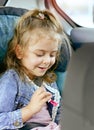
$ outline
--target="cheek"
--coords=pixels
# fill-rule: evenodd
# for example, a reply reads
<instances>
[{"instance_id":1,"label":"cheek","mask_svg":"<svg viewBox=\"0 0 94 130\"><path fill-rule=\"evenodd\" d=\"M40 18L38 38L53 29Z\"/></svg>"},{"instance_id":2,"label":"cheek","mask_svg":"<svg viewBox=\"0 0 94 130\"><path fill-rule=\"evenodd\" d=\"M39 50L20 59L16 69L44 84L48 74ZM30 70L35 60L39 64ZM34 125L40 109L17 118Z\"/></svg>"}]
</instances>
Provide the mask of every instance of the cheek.
<instances>
[{"instance_id":1,"label":"cheek","mask_svg":"<svg viewBox=\"0 0 94 130\"><path fill-rule=\"evenodd\" d=\"M31 61L33 65L37 65L36 66L42 62L42 60L37 58L38 59L34 58L31 60Z\"/></svg>"},{"instance_id":2,"label":"cheek","mask_svg":"<svg viewBox=\"0 0 94 130\"><path fill-rule=\"evenodd\" d=\"M41 61L38 59L31 57L27 58L24 58L22 61L23 65L28 68L32 68L32 69L40 64Z\"/></svg>"},{"instance_id":3,"label":"cheek","mask_svg":"<svg viewBox=\"0 0 94 130\"><path fill-rule=\"evenodd\" d=\"M51 61L51 65L55 64L56 60L56 58L53 58Z\"/></svg>"}]
</instances>

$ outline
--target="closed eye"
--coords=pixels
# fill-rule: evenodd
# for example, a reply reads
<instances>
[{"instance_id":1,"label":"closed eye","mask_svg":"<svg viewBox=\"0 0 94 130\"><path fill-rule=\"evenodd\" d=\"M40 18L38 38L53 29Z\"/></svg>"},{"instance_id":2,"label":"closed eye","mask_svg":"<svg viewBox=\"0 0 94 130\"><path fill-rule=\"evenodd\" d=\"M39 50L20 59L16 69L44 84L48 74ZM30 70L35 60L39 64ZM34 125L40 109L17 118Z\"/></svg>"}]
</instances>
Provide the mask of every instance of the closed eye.
<instances>
[{"instance_id":1,"label":"closed eye","mask_svg":"<svg viewBox=\"0 0 94 130\"><path fill-rule=\"evenodd\" d=\"M34 53L37 57L41 57L45 55L45 52L40 50L36 50Z\"/></svg>"},{"instance_id":2,"label":"closed eye","mask_svg":"<svg viewBox=\"0 0 94 130\"><path fill-rule=\"evenodd\" d=\"M37 57L41 57L45 55L42 54L36 54Z\"/></svg>"},{"instance_id":3,"label":"closed eye","mask_svg":"<svg viewBox=\"0 0 94 130\"><path fill-rule=\"evenodd\" d=\"M56 57L57 55L57 51L53 52L50 54L50 57Z\"/></svg>"},{"instance_id":4,"label":"closed eye","mask_svg":"<svg viewBox=\"0 0 94 130\"><path fill-rule=\"evenodd\" d=\"M43 52L35 52L35 54L37 57L41 57L45 55L45 53Z\"/></svg>"}]
</instances>

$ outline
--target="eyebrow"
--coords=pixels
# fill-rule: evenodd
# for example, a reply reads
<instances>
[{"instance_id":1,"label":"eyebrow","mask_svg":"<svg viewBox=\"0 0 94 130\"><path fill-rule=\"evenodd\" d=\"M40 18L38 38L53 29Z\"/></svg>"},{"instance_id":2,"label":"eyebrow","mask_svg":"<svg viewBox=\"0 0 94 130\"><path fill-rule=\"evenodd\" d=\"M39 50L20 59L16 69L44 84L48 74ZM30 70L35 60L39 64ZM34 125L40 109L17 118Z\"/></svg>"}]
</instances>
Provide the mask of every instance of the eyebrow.
<instances>
[{"instance_id":1,"label":"eyebrow","mask_svg":"<svg viewBox=\"0 0 94 130\"><path fill-rule=\"evenodd\" d=\"M46 52L50 52L49 51L38 49L34 50L37 51ZM58 50L59 49L55 50L50 51L52 52L57 52Z\"/></svg>"}]
</instances>

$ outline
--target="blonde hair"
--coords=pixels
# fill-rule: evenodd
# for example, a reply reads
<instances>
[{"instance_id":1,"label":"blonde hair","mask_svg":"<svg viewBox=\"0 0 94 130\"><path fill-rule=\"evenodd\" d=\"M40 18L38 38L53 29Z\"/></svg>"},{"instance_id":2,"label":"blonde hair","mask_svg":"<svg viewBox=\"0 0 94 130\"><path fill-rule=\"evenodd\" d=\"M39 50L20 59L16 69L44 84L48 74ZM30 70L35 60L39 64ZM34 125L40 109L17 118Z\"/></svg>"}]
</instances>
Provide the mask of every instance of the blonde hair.
<instances>
[{"instance_id":1,"label":"blonde hair","mask_svg":"<svg viewBox=\"0 0 94 130\"><path fill-rule=\"evenodd\" d=\"M14 69L18 72L19 76L23 79L24 77L24 73L28 75L31 80L32 78L32 74L22 65L20 60L17 58L16 54L15 49L18 43L20 45L23 50L25 48L27 43L28 43L28 38L24 39L25 34L28 32L33 32L31 31L38 28L40 29L47 30L47 32L54 32L54 34L57 34L52 36L59 41L57 42L61 42L62 41L63 31L62 27L56 18L51 12L47 10L42 10L36 9L34 10L29 11L22 16L19 20L16 26L13 38L12 39L9 43L8 49L6 57L6 61L7 69L13 68ZM48 82L53 82L55 79L56 78L54 72L53 74L53 70L56 68L57 60L59 58L56 58L56 62L47 72L43 77L43 80L46 80ZM56 56L58 57L58 55Z\"/></svg>"}]
</instances>

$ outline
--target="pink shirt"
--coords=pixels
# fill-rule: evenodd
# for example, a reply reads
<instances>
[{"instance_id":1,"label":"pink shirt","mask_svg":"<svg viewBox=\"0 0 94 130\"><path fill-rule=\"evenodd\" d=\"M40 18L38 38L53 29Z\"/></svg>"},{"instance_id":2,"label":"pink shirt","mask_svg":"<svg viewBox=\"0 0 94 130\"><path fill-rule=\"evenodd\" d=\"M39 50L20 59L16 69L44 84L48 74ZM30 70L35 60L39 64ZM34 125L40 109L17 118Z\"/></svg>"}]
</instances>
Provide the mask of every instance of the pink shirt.
<instances>
[{"instance_id":1,"label":"pink shirt","mask_svg":"<svg viewBox=\"0 0 94 130\"><path fill-rule=\"evenodd\" d=\"M47 125L52 121L52 120L49 113L47 109L47 104L45 104L39 113L38 113L33 116L32 117L28 122L32 122L41 123Z\"/></svg>"}]
</instances>

